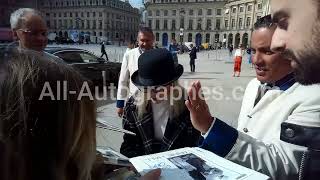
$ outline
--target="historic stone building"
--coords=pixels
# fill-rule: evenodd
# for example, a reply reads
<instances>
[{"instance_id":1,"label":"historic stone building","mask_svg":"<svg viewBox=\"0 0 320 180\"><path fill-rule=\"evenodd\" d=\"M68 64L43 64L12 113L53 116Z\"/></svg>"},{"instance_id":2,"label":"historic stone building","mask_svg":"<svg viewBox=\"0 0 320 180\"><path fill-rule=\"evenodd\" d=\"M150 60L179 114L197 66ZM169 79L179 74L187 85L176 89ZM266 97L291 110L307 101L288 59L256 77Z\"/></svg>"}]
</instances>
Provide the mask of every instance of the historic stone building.
<instances>
[{"instance_id":1,"label":"historic stone building","mask_svg":"<svg viewBox=\"0 0 320 180\"><path fill-rule=\"evenodd\" d=\"M140 22L140 18L139 9L133 7L129 4L128 0L124 1L116 0L42 0L40 4L40 9L45 18L51 33L55 33L59 37L68 37L77 38L81 41L90 41L96 43L103 41L122 42L127 42L136 39L138 29Z\"/></svg>"},{"instance_id":2,"label":"historic stone building","mask_svg":"<svg viewBox=\"0 0 320 180\"><path fill-rule=\"evenodd\" d=\"M253 25L257 18L264 16L269 13L269 0L145 0L145 5L147 13L146 24L153 29L156 37L156 42L160 45L167 46L171 39L175 39L179 42L193 42L197 45L204 43L208 43L214 46L223 46L230 45L237 46L241 44L245 45L249 44Z\"/></svg>"}]
</instances>

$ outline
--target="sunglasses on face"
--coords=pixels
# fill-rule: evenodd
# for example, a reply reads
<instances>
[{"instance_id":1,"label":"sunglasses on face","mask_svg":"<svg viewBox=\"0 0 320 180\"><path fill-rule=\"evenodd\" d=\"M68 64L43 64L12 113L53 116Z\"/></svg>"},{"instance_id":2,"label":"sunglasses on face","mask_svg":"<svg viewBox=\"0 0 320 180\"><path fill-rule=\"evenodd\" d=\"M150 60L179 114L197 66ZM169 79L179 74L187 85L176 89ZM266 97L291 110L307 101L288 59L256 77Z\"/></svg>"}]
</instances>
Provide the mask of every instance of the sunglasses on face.
<instances>
[{"instance_id":1,"label":"sunglasses on face","mask_svg":"<svg viewBox=\"0 0 320 180\"><path fill-rule=\"evenodd\" d=\"M26 29L18 29L18 31L20 31L31 36L35 37L40 35L43 36L47 37L48 36L48 32L46 30L34 31Z\"/></svg>"}]
</instances>

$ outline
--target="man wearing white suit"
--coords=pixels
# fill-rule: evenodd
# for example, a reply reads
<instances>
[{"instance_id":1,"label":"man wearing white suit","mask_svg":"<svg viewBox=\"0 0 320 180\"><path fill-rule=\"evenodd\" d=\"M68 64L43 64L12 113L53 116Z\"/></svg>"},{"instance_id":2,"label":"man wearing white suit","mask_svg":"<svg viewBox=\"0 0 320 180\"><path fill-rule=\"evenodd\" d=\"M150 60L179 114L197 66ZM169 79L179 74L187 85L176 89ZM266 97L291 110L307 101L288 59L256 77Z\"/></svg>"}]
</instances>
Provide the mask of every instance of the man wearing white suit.
<instances>
[{"instance_id":1,"label":"man wearing white suit","mask_svg":"<svg viewBox=\"0 0 320 180\"><path fill-rule=\"evenodd\" d=\"M134 72L138 69L138 59L140 55L144 52L153 48L154 39L154 35L152 29L148 27L142 26L140 28L139 26L138 39L137 38L139 47L133 49L128 51L124 54L120 73L117 94L117 100L116 105L117 109L117 113L119 117L122 117L124 110L123 110L125 103L126 100L138 90L138 88L131 82L130 78Z\"/></svg>"},{"instance_id":2,"label":"man wearing white suit","mask_svg":"<svg viewBox=\"0 0 320 180\"><path fill-rule=\"evenodd\" d=\"M257 21L252 36L253 63L255 67L257 78L253 79L248 85L245 92L239 117L237 130L217 118L213 117L210 113L206 103L199 94L201 91L201 85L199 81L192 84L192 88L188 91L189 99L186 104L191 114L192 123L196 129L203 133L204 138L200 145L200 147L211 151L236 163L263 173L269 176L273 179L300 179L303 171L303 164L308 145L302 144L313 140L313 138L305 139L298 145L294 142L295 138L300 136L303 133L307 133L312 131L304 131L301 127L320 127L320 85L303 86L295 81L289 61L284 59L281 54L272 52L270 48L272 37L276 26L272 24L271 16L265 16Z\"/></svg>"}]
</instances>

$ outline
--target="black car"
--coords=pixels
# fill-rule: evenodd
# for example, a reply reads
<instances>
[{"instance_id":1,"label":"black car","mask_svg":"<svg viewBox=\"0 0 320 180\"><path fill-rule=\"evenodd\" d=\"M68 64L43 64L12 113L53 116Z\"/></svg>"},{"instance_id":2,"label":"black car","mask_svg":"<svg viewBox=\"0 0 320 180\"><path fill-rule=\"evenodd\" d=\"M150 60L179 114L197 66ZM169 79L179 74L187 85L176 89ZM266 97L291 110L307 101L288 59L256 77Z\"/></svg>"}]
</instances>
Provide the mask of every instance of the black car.
<instances>
[{"instance_id":1,"label":"black car","mask_svg":"<svg viewBox=\"0 0 320 180\"><path fill-rule=\"evenodd\" d=\"M105 71L106 78L106 85L110 85L112 83L117 86L120 72L121 68L121 63L105 61L103 58L100 58L86 50L74 48L51 47L47 47L45 51L58 57L68 64L72 66L76 69L85 77L92 81L94 85L101 86L103 85L103 71Z\"/></svg>"}]
</instances>

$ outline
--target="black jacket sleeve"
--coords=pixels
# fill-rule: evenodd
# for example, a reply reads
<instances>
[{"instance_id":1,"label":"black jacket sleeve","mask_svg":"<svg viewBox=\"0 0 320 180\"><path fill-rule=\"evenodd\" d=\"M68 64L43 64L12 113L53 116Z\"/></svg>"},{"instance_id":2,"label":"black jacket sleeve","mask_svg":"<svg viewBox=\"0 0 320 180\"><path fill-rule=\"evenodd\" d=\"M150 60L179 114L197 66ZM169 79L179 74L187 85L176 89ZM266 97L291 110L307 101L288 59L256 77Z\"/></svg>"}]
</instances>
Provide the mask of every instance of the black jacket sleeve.
<instances>
[{"instance_id":1,"label":"black jacket sleeve","mask_svg":"<svg viewBox=\"0 0 320 180\"><path fill-rule=\"evenodd\" d=\"M196 49L194 46L191 50L190 54L190 58L193 59L197 59L196 50Z\"/></svg>"},{"instance_id":2,"label":"black jacket sleeve","mask_svg":"<svg viewBox=\"0 0 320 180\"><path fill-rule=\"evenodd\" d=\"M123 137L123 142L120 149L120 153L130 158L138 156L144 155L145 153L142 141L142 138L141 138L135 122L134 110L130 101L129 100L126 104L124 111L123 122L123 128L136 134L135 136L133 135L125 134Z\"/></svg>"}]
</instances>

